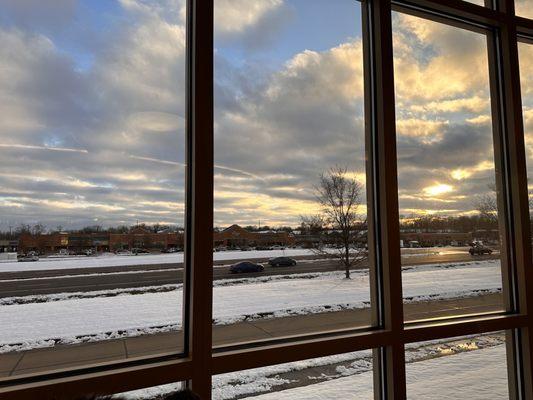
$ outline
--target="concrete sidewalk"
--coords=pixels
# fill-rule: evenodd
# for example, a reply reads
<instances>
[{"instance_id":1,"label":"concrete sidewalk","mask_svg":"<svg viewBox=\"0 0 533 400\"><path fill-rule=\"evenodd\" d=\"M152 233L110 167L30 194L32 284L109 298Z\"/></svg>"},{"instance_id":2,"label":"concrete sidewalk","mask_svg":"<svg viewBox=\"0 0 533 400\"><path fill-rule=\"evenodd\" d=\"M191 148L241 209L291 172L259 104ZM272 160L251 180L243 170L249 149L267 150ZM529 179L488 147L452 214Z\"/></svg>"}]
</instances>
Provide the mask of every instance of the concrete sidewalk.
<instances>
[{"instance_id":1,"label":"concrete sidewalk","mask_svg":"<svg viewBox=\"0 0 533 400\"><path fill-rule=\"evenodd\" d=\"M179 352L183 345L182 333L175 331L165 333L71 345L59 345L54 347L30 350L0 355L0 378L31 373L78 367L91 364L124 360L135 357ZM365 309L345 311L242 322L229 325L215 326L213 332L214 345L225 345L249 341L258 341L295 335L302 335L322 331L368 326L370 322L370 309ZM411 320L496 311L502 309L502 297L499 293L471 298L406 304L405 309L406 320Z\"/></svg>"}]
</instances>

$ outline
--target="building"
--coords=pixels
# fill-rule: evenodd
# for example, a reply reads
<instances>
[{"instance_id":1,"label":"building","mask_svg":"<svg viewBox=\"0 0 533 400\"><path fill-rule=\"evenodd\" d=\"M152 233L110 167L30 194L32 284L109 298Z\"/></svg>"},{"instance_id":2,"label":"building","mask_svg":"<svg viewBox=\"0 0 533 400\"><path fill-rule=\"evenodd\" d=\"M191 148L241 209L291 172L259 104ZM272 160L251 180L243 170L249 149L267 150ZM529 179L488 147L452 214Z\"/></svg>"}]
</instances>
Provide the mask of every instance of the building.
<instances>
[{"instance_id":1,"label":"building","mask_svg":"<svg viewBox=\"0 0 533 400\"><path fill-rule=\"evenodd\" d=\"M0 240L0 253L4 253L17 252L18 248L18 240L12 240L6 239L4 240Z\"/></svg>"},{"instance_id":2,"label":"building","mask_svg":"<svg viewBox=\"0 0 533 400\"><path fill-rule=\"evenodd\" d=\"M97 251L109 251L109 234L103 232L101 233L83 233L77 234L73 233L68 235L68 241L66 249L74 251L80 251L84 250L93 249Z\"/></svg>"},{"instance_id":3,"label":"building","mask_svg":"<svg viewBox=\"0 0 533 400\"><path fill-rule=\"evenodd\" d=\"M137 227L126 233L110 233L106 232L86 233L57 233L33 235L29 233L25 233L20 236L18 244L18 250L23 253L30 251L36 251L41 254L56 253L62 249L76 252L90 249L100 251L130 250L134 248L140 248L152 250L164 250L170 248L183 248L183 234L176 232L161 232L155 233L141 227Z\"/></svg>"},{"instance_id":4,"label":"building","mask_svg":"<svg viewBox=\"0 0 533 400\"><path fill-rule=\"evenodd\" d=\"M19 242L18 251L24 253L31 251L36 251L40 253L53 253L63 249L67 249L69 242L69 234L61 232L62 233L40 234L35 235L28 233L22 233L19 238Z\"/></svg>"},{"instance_id":5,"label":"building","mask_svg":"<svg viewBox=\"0 0 533 400\"><path fill-rule=\"evenodd\" d=\"M234 224L220 232L214 232L214 247L227 247L229 248L244 247L283 246L289 246L294 244L294 237L287 232L283 231L279 232L275 231L268 231L250 232L239 226Z\"/></svg>"},{"instance_id":6,"label":"building","mask_svg":"<svg viewBox=\"0 0 533 400\"><path fill-rule=\"evenodd\" d=\"M410 242L416 242L423 247L446 246L467 246L473 239L472 233L450 232L400 232L400 238L403 242L406 248Z\"/></svg>"},{"instance_id":7,"label":"building","mask_svg":"<svg viewBox=\"0 0 533 400\"><path fill-rule=\"evenodd\" d=\"M154 233L142 227L138 227L131 229L129 233L117 234L113 233L109 235L109 247L111 251L127 249L138 248L158 250L162 250L170 248L183 248L184 242L184 238L182 233L172 232L160 232Z\"/></svg>"}]
</instances>

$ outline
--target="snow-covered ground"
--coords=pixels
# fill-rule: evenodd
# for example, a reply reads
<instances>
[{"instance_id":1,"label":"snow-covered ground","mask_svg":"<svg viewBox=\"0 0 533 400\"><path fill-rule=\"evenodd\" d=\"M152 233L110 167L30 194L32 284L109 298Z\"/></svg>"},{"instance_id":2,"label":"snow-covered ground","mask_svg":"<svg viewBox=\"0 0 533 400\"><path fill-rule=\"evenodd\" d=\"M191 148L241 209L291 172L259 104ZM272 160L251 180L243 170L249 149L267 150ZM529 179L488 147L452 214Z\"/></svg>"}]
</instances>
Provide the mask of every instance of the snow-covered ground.
<instances>
[{"instance_id":1,"label":"snow-covered ground","mask_svg":"<svg viewBox=\"0 0 533 400\"><path fill-rule=\"evenodd\" d=\"M506 373L505 336L499 333L406 345L406 365L408 398L424 400L446 400L450 399L493 400L507 399L507 377ZM242 398L251 398L261 400L279 399L296 400L356 399L358 400L373 399L372 351L369 350L306 360L213 376L213 400L230 400ZM125 397L131 400L145 400L160 395L172 392L181 388L178 383L125 393Z\"/></svg>"},{"instance_id":2,"label":"snow-covered ground","mask_svg":"<svg viewBox=\"0 0 533 400\"><path fill-rule=\"evenodd\" d=\"M181 325L182 289L178 285L175 290L152 293L147 287L145 292L134 294L120 292L112 293L99 292L102 297L91 297L91 293L82 293L77 297L39 296L38 302L0 306L0 321L10 321L0 325L0 352L52 345L57 342L70 343L90 339L94 340L176 329ZM217 324L233 323L247 319L301 315L320 312L369 307L369 277L367 271L359 271L349 280L342 279L342 272L316 273L216 281L214 289L214 319ZM466 297L489 292L497 292L501 287L500 261L479 261L475 262L422 266L406 269L403 274L404 297L410 301L417 301Z\"/></svg>"},{"instance_id":3,"label":"snow-covered ground","mask_svg":"<svg viewBox=\"0 0 533 400\"><path fill-rule=\"evenodd\" d=\"M458 399L481 400L501 400L508 399L508 393L505 351L505 345L501 345L491 348L461 353L417 362L408 364L406 368L407 378L407 395L410 400L443 400ZM255 396L255 400L302 399L311 400L342 399L373 400L373 389L372 370L363 373L297 388Z\"/></svg>"},{"instance_id":4,"label":"snow-covered ground","mask_svg":"<svg viewBox=\"0 0 533 400\"><path fill-rule=\"evenodd\" d=\"M16 261L0 263L0 272L27 271L85 268L91 268L121 266L150 265L179 263L183 262L183 253L172 253L137 255L138 256L130 255L124 256L111 253L101 255L93 257L82 256L78 257L50 258L42 258L36 262L16 262ZM315 254L307 249L284 249L286 250L244 251L234 251L216 252L212 254L215 261L248 259L269 258L284 256L292 257Z\"/></svg>"},{"instance_id":5,"label":"snow-covered ground","mask_svg":"<svg viewBox=\"0 0 533 400\"><path fill-rule=\"evenodd\" d=\"M14 260L0 263L0 272L29 271L108 267L125 266L170 264L183 262L183 253L132 255L127 256L110 253L106 253L95 257L77 256L73 257L43 258L36 262L18 262ZM234 251L216 252L212 254L215 261L255 259L265 259L283 256L291 257L313 255L314 253L308 249L287 249L283 250L272 250ZM446 255L455 254L467 254L467 248L459 248L450 247L446 248L410 249L402 249L402 257L416 257L440 254Z\"/></svg>"}]
</instances>

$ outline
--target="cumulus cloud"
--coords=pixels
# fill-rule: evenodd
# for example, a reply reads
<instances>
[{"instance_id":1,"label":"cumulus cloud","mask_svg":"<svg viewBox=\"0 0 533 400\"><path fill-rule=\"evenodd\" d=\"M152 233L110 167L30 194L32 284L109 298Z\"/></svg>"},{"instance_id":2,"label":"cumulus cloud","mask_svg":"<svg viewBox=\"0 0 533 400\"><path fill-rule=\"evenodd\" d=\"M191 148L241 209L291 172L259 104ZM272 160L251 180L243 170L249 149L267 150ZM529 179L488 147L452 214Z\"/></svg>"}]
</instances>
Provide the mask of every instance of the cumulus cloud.
<instances>
[{"instance_id":1,"label":"cumulus cloud","mask_svg":"<svg viewBox=\"0 0 533 400\"><path fill-rule=\"evenodd\" d=\"M234 92L233 101L226 97L222 104L229 104L228 108L220 107L216 108L215 156L217 163L234 166L262 178L243 181L240 176L234 192L246 193L247 201L240 199L238 209L242 212L241 217L256 215L247 221L253 223L259 219L273 223L298 223L300 215L312 209L316 212L317 206L312 189L321 173L337 164L349 166L359 176L364 173L364 138L362 60L361 39L355 39L325 51L303 50L287 61L280 70L271 73L255 84L245 79L230 79L218 90L226 95ZM231 177L216 177L217 195L216 215L220 221L227 221L235 217L228 208L218 205L230 201L219 197L220 192L228 193L236 181ZM268 198L268 208L257 206L257 199L265 200L265 194ZM228 69L228 62L218 61ZM226 75L240 76L237 72L230 74Z\"/></svg>"},{"instance_id":2,"label":"cumulus cloud","mask_svg":"<svg viewBox=\"0 0 533 400\"><path fill-rule=\"evenodd\" d=\"M214 18L215 38L216 43L240 42L247 51L253 51L273 43L276 39L280 37L280 33L293 16L293 10L286 5L286 0L256 0L252 2L248 0L216 0L214 9L215 19Z\"/></svg>"},{"instance_id":3,"label":"cumulus cloud","mask_svg":"<svg viewBox=\"0 0 533 400\"><path fill-rule=\"evenodd\" d=\"M464 107L470 99L472 105L479 111L479 104L486 104L488 89L487 83L488 67L486 52L486 39L483 35L466 31L430 21L402 14L394 14L395 36L394 40L395 56L395 70L398 101L407 105L412 101L422 101L435 105L436 101L445 105L453 111L454 102Z\"/></svg>"},{"instance_id":4,"label":"cumulus cloud","mask_svg":"<svg viewBox=\"0 0 533 400\"><path fill-rule=\"evenodd\" d=\"M397 101L398 166L400 191L400 207L402 213L426 213L427 211L453 214L473 212L472 196L490 191L489 185L495 181L494 156L490 110L488 62L486 51L486 39L483 35L410 16L394 14L394 25L395 78Z\"/></svg>"},{"instance_id":5,"label":"cumulus cloud","mask_svg":"<svg viewBox=\"0 0 533 400\"><path fill-rule=\"evenodd\" d=\"M0 53L0 103L5 117L0 124L2 171L0 178L3 224L9 223L42 221L50 225L77 226L98 221L103 224L131 223L137 219L153 222L162 221L180 223L183 213L182 207L172 213L160 208L161 202L183 203L183 168L163 168L149 160L154 157L183 162L184 136L184 66L185 34L183 24L161 19L157 8L150 3L124 1L122 12L133 20L117 25L114 39L92 54L93 65L85 71L79 71L75 54L70 54L54 41L54 35L34 31L12 19L12 24L0 26L0 39L3 43ZM18 204L17 213L7 213L6 204ZM141 159L131 158L132 154L142 155ZM151 210L147 202L154 201ZM135 181L132 176L143 178Z\"/></svg>"},{"instance_id":6,"label":"cumulus cloud","mask_svg":"<svg viewBox=\"0 0 533 400\"><path fill-rule=\"evenodd\" d=\"M64 27L74 16L78 1L76 0L56 0L49 2L45 2L38 0L2 0L2 12L0 15L0 22L9 25L17 25L29 29L41 29L52 30Z\"/></svg>"},{"instance_id":7,"label":"cumulus cloud","mask_svg":"<svg viewBox=\"0 0 533 400\"><path fill-rule=\"evenodd\" d=\"M283 6L283 0L260 0L252 2L245 0L217 0L215 7L215 20L217 32L220 34L240 33L246 29L255 25L267 14L277 10Z\"/></svg>"},{"instance_id":8,"label":"cumulus cloud","mask_svg":"<svg viewBox=\"0 0 533 400\"><path fill-rule=\"evenodd\" d=\"M10 218L0 220L0 225L41 221L49 225L78 226L94 222L110 225L137 221L183 223L185 96L185 0L120 0L101 10L99 17L103 24L93 42L84 41L94 29L90 13L95 12L90 4L80 5L77 1L61 0L45 7L40 1L5 1L0 19L0 39L3 45L0 51L0 110L5 117L0 122L0 151L2 155L2 172L0 176L0 212ZM257 44L284 22L282 0L264 0L250 3L222 0L217 2L217 38L250 44L255 35ZM216 165L217 174L227 177L263 182L262 178L231 163ZM11 206L19 210L14 213L8 211Z\"/></svg>"},{"instance_id":9,"label":"cumulus cloud","mask_svg":"<svg viewBox=\"0 0 533 400\"><path fill-rule=\"evenodd\" d=\"M421 142L428 143L441 140L444 133L444 128L449 125L449 121L430 120L413 118L406 119L398 119L396 123L397 135L405 137L411 137L420 138Z\"/></svg>"},{"instance_id":10,"label":"cumulus cloud","mask_svg":"<svg viewBox=\"0 0 533 400\"><path fill-rule=\"evenodd\" d=\"M78 226L93 223L107 225L140 222L182 223L183 215L185 156L185 17L183 0L119 0L110 24L96 43L81 50L64 43L64 37L39 24L32 26L15 15L28 16L12 1L9 18L0 19L0 112L7 117L0 120L0 212L9 219L0 220L0 227L9 223L42 221L49 225ZM216 41L237 51L215 51L215 222L219 225L238 223L298 224L300 215L318 211L312 188L321 173L336 165L347 165L352 177L365 181L365 155L362 44L358 31L325 49L300 48L274 68L252 55L267 46L271 55L288 39L278 36L294 11L288 0L218 0L216 4ZM465 213L471 211L471 193L483 193L494 176L485 42L483 36L404 16L395 16L395 59L400 196L401 212L436 210ZM78 12L75 1L60 18L66 21Z\"/></svg>"}]
</instances>

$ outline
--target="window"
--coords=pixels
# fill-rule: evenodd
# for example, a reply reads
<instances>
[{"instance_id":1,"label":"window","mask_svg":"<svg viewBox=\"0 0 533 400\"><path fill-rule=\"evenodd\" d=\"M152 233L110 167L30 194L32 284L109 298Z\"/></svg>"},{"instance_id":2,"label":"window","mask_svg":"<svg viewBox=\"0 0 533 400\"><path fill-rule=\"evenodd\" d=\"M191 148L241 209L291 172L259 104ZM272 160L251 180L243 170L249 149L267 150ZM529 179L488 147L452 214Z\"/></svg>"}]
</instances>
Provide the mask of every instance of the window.
<instances>
[{"instance_id":1,"label":"window","mask_svg":"<svg viewBox=\"0 0 533 400\"><path fill-rule=\"evenodd\" d=\"M339 399L369 399L373 397L372 356L372 350L367 350L294 362L219 375L213 377L213 398L219 400L228 400L242 398L276 399L281 397L288 398L295 398L316 399L333 397Z\"/></svg>"},{"instance_id":2,"label":"window","mask_svg":"<svg viewBox=\"0 0 533 400\"><path fill-rule=\"evenodd\" d=\"M501 246L496 182L498 177L495 167L486 35L395 12L393 18L395 71L400 237L405 320L412 320L504 310L500 253Z\"/></svg>"},{"instance_id":3,"label":"window","mask_svg":"<svg viewBox=\"0 0 533 400\"><path fill-rule=\"evenodd\" d=\"M493 399L508 399L509 394L506 370L506 341L504 332L495 332L481 335L418 343L407 346L406 355L407 393L410 399L478 398L482 396Z\"/></svg>"},{"instance_id":4,"label":"window","mask_svg":"<svg viewBox=\"0 0 533 400\"><path fill-rule=\"evenodd\" d=\"M132 244L122 239L117 250L138 255L108 256L130 264L106 265L106 284L119 280L127 287L65 292L64 278L83 285L102 279L102 271L65 278L63 269L53 273L54 293L38 293L50 276L25 276L33 271L0 271L0 290L29 292L0 299L0 339L7 345L0 349L0 397L10 399L73 397L92 392L108 394L150 389L154 394L174 389L184 382L204 398L295 398L334 392L338 397L388 399L451 397L529 399L533 369L530 357L532 268L525 133L529 132L528 44L520 45L520 72L517 57L518 41L530 43L532 21L522 17L525 2L508 0L486 8L460 1L415 0L315 1L285 0L131 0L113 2L66 2L45 8L39 3L2 2L0 17L0 80L2 152L0 229L7 235L0 247L13 253L8 221L71 218L57 234L95 218L134 225ZM307 249L281 249L300 232L301 215L314 215L313 178L338 165L348 182L358 182L365 197L350 237L360 239L348 254L364 254L367 263L350 270L350 279L342 279L343 269L322 270L337 247L334 238L342 231L330 221L308 236L325 258ZM149 227L163 222L182 232L183 253L141 254L153 238L139 231L143 222ZM230 265L246 259L265 264L274 254L292 257L304 271L297 278L293 266L265 266L263 271L228 277ZM490 214L496 220L462 233L454 224L480 215L474 203L479 195L497 201ZM25 263L9 260L0 266L40 266L28 245ZM465 253L471 246L457 246L461 232L475 250L492 249L492 254ZM56 344L66 330L89 328ZM83 248L84 236L72 235L72 242ZM31 170L36 179L26 179L23 169ZM44 353L52 353L57 361L50 364ZM71 314L73 324L60 323ZM54 326L60 335L46 333Z\"/></svg>"},{"instance_id":5,"label":"window","mask_svg":"<svg viewBox=\"0 0 533 400\"><path fill-rule=\"evenodd\" d=\"M523 117L524 129L524 136L526 151L526 158L528 170L528 178L531 178L533 165L532 160L533 153L532 149L533 143L532 139L533 131L532 126L533 118L533 71L531 67L530 61L533 55L533 49L530 43L519 43L520 71L521 84ZM528 179L528 188L529 208L531 213L533 204L531 203L532 199L531 184Z\"/></svg>"},{"instance_id":6,"label":"window","mask_svg":"<svg viewBox=\"0 0 533 400\"><path fill-rule=\"evenodd\" d=\"M365 156L363 57L360 4L349 0L336 0L331 2L290 0L283 3L271 3L272 9L258 16L271 26L269 33L262 32L261 40L249 37L261 26L239 28L242 32L235 32L239 2L215 1L215 126L214 259L216 264L213 291L214 344L261 340L370 325L370 277L367 244L367 206ZM258 268L253 274L245 267Z\"/></svg>"},{"instance_id":7,"label":"window","mask_svg":"<svg viewBox=\"0 0 533 400\"><path fill-rule=\"evenodd\" d=\"M84 1L59 3L55 6L3 4L0 20L0 39L3 43L0 88L4 117L0 127L0 151L2 160L0 207L1 255L0 282L0 358L4 368L3 375L10 377L163 354L182 352L183 244L185 165L185 21L179 12L156 0L142 9L126 2L95 3Z\"/></svg>"},{"instance_id":8,"label":"window","mask_svg":"<svg viewBox=\"0 0 533 400\"><path fill-rule=\"evenodd\" d=\"M516 0L515 3L515 10L517 15L522 17L531 18L532 16L531 7L532 5L531 0Z\"/></svg>"}]
</instances>

